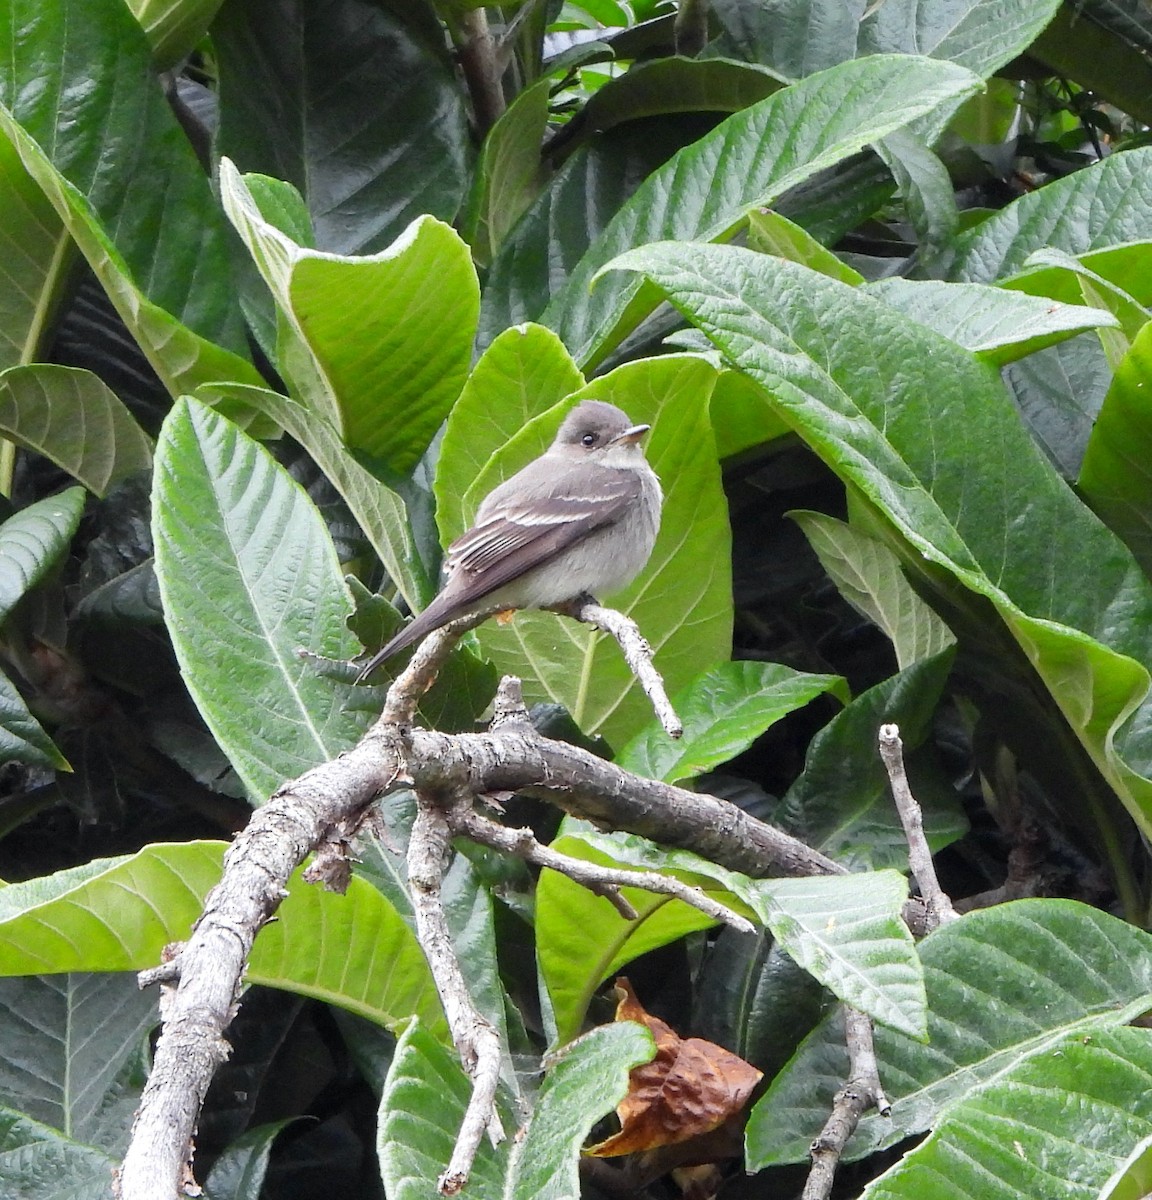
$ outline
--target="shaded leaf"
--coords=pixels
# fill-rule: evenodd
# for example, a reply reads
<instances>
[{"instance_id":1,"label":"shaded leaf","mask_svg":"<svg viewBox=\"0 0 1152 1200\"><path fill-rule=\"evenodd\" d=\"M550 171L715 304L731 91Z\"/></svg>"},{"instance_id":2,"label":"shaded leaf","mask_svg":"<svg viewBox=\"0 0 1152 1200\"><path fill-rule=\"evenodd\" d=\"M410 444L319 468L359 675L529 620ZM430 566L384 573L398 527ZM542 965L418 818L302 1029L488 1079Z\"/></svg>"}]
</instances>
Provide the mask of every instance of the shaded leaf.
<instances>
[{"instance_id":1,"label":"shaded leaf","mask_svg":"<svg viewBox=\"0 0 1152 1200\"><path fill-rule=\"evenodd\" d=\"M258 172L291 182L305 197L320 249L346 255L371 253L388 246L421 213L452 221L465 194L472 155L466 108L440 28L429 7L396 1L330 0L320 6L304 0L228 0L213 27L213 45L220 71L221 118L217 149L247 172Z\"/></svg>"},{"instance_id":2,"label":"shaded leaf","mask_svg":"<svg viewBox=\"0 0 1152 1200\"><path fill-rule=\"evenodd\" d=\"M819 512L794 511L789 514L800 526L824 568L845 600L886 634L892 643L899 667L903 669L922 659L932 657L955 643L955 638L945 624L911 587L901 570L897 555L884 543L847 523Z\"/></svg>"},{"instance_id":3,"label":"shaded leaf","mask_svg":"<svg viewBox=\"0 0 1152 1200\"><path fill-rule=\"evenodd\" d=\"M116 482L151 465L151 442L124 405L97 376L87 371L44 363L0 371L0 435L22 447L44 455L101 498Z\"/></svg>"},{"instance_id":4,"label":"shaded leaf","mask_svg":"<svg viewBox=\"0 0 1152 1200\"><path fill-rule=\"evenodd\" d=\"M67 550L76 531L84 508L85 496L81 488L70 488L63 492L36 502L10 516L0 527L0 624L7 619L16 603L48 574Z\"/></svg>"},{"instance_id":5,"label":"shaded leaf","mask_svg":"<svg viewBox=\"0 0 1152 1200\"><path fill-rule=\"evenodd\" d=\"M6 1194L15 1197L43 1195L44 1180L49 1180L61 1196L83 1196L85 1200L113 1200L113 1171L117 1164L116 1158L81 1142L73 1140L56 1130L29 1119L13 1109L0 1108L0 1185Z\"/></svg>"},{"instance_id":6,"label":"shaded leaf","mask_svg":"<svg viewBox=\"0 0 1152 1200\"><path fill-rule=\"evenodd\" d=\"M17 762L49 769L70 770L68 762L32 714L8 676L0 671L0 760Z\"/></svg>"},{"instance_id":7,"label":"shaded leaf","mask_svg":"<svg viewBox=\"0 0 1152 1200\"><path fill-rule=\"evenodd\" d=\"M748 247L760 252L773 254L802 264L847 284L856 285L863 283L864 277L842 261L804 229L776 211L765 208L751 210L748 214Z\"/></svg>"}]
</instances>

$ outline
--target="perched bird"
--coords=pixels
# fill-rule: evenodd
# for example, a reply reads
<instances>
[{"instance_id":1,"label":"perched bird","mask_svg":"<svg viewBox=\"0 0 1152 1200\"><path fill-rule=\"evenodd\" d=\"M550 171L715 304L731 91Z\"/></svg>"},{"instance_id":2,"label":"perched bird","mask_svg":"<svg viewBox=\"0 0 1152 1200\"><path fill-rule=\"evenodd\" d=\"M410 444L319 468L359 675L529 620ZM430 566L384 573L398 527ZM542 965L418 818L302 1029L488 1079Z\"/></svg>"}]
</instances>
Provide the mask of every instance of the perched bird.
<instances>
[{"instance_id":1,"label":"perched bird","mask_svg":"<svg viewBox=\"0 0 1152 1200\"><path fill-rule=\"evenodd\" d=\"M431 604L377 653L359 675L362 680L387 658L455 619L485 609L539 608L561 604L585 595L610 594L631 582L647 563L658 533L662 495L658 479L645 459L639 442L650 426L633 424L622 410L602 401L584 400L568 414L548 450L487 495L478 508L474 525L451 544L446 553L444 585Z\"/></svg>"}]
</instances>

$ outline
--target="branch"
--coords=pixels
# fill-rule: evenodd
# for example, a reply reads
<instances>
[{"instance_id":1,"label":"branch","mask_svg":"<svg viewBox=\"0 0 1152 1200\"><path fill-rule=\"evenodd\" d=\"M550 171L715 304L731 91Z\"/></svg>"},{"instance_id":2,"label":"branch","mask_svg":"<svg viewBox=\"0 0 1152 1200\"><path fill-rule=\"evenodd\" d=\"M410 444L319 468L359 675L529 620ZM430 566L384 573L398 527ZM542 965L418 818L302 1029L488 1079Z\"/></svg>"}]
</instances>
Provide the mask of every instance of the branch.
<instances>
[{"instance_id":1,"label":"branch","mask_svg":"<svg viewBox=\"0 0 1152 1200\"><path fill-rule=\"evenodd\" d=\"M831 1193L836 1171L845 1146L857 1127L860 1117L873 1106L885 1117L892 1111L881 1086L874 1047L872 1023L866 1015L851 1007L844 1006L845 1036L850 1065L848 1080L835 1096L832 1111L824 1127L810 1147L812 1166L802 1194L802 1200L825 1200Z\"/></svg>"},{"instance_id":2,"label":"branch","mask_svg":"<svg viewBox=\"0 0 1152 1200\"><path fill-rule=\"evenodd\" d=\"M439 1190L446 1195L456 1195L466 1183L485 1130L489 1130L494 1144L505 1137L496 1112L495 1101L501 1066L501 1045L498 1031L474 1006L457 957L441 901L441 884L449 863L451 830L438 802L418 790L416 816L409 845L408 870L418 939L425 953L462 1064L473 1081L472 1094L448 1165L438 1183Z\"/></svg>"},{"instance_id":3,"label":"branch","mask_svg":"<svg viewBox=\"0 0 1152 1200\"><path fill-rule=\"evenodd\" d=\"M618 643L628 666L649 698L664 730L673 738L681 738L683 727L666 694L662 677L654 666L651 646L643 636L635 622L617 610L604 607L592 600L578 602L570 608L557 610L610 634Z\"/></svg>"},{"instance_id":4,"label":"branch","mask_svg":"<svg viewBox=\"0 0 1152 1200\"><path fill-rule=\"evenodd\" d=\"M487 16L481 7L462 12L458 19L463 39L458 41L457 49L460 65L471 97L478 135L482 138L505 111L506 104L501 82L495 43L488 26Z\"/></svg>"},{"instance_id":5,"label":"branch","mask_svg":"<svg viewBox=\"0 0 1152 1200\"><path fill-rule=\"evenodd\" d=\"M898 725L885 723L879 729L879 752L888 773L893 797L901 819L909 849L909 865L927 909L926 919L929 931L942 923L955 919L957 914L949 898L940 885L936 874L931 852L924 833L922 811L911 791L905 768Z\"/></svg>"}]
</instances>

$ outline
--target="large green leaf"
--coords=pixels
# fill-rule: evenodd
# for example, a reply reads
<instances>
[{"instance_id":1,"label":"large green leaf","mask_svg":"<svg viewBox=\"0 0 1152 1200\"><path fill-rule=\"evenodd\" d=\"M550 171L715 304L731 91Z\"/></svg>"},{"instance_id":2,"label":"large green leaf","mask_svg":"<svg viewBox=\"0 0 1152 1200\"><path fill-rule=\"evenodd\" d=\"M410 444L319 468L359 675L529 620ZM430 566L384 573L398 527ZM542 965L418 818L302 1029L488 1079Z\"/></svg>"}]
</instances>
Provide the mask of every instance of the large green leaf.
<instances>
[{"instance_id":1,"label":"large green leaf","mask_svg":"<svg viewBox=\"0 0 1152 1200\"><path fill-rule=\"evenodd\" d=\"M84 197L149 301L203 338L241 353L246 346L225 253L224 226L206 177L153 76L151 54L144 33L124 4L76 4L68 0L12 0L0 25L0 101L38 148L42 160L34 164L25 146L19 146L23 160L60 212L56 187L41 174L50 170ZM4 131L12 138L9 120Z\"/></svg>"},{"instance_id":2,"label":"large green leaf","mask_svg":"<svg viewBox=\"0 0 1152 1200\"><path fill-rule=\"evenodd\" d=\"M5 214L0 226L0 369L32 361L40 357L50 331L55 306L73 258L74 248L53 208L25 168L13 143L0 135L0 208Z\"/></svg>"},{"instance_id":3,"label":"large green leaf","mask_svg":"<svg viewBox=\"0 0 1152 1200\"><path fill-rule=\"evenodd\" d=\"M306 493L263 449L223 417L185 398L176 404L166 421L157 446L153 502L156 572L169 628L186 683L211 731L255 800L262 801L283 782L349 748L367 725L368 715L346 708L352 688L319 675L300 649L334 659L351 659L360 649L344 625L352 607L329 535Z\"/></svg>"},{"instance_id":4,"label":"large green leaf","mask_svg":"<svg viewBox=\"0 0 1152 1200\"><path fill-rule=\"evenodd\" d=\"M261 172L293 183L306 199L320 249L342 254L370 253L388 246L421 213L452 221L465 194L472 153L466 104L431 6L399 0L331 0L319 6L307 0L227 0L213 26L213 45L220 74L220 129L217 149L247 172Z\"/></svg>"},{"instance_id":5,"label":"large green leaf","mask_svg":"<svg viewBox=\"0 0 1152 1200\"><path fill-rule=\"evenodd\" d=\"M907 280L893 278L866 285L862 291L932 328L999 367L1092 328L1119 325L1118 319L1096 307L1056 303L1049 299L982 285Z\"/></svg>"},{"instance_id":6,"label":"large green leaf","mask_svg":"<svg viewBox=\"0 0 1152 1200\"><path fill-rule=\"evenodd\" d=\"M1152 941L1148 934L1095 909L1069 901L1018 901L973 913L934 932L919 946L928 997L928 1043L922 1043L886 1027L876 1028L876 1046L881 1080L892 1106L891 1118L866 1114L847 1147L846 1159L854 1160L932 1127L942 1109L1039 1050L1051 1050L1071 1033L1088 1040L1098 1031L1127 1023L1152 1004ZM827 1118L833 1094L847 1077L848 1061L840 1018L834 1016L815 1029L754 1109L747 1130L748 1166L754 1170L775 1163L807 1161L810 1142Z\"/></svg>"},{"instance_id":7,"label":"large green leaf","mask_svg":"<svg viewBox=\"0 0 1152 1200\"><path fill-rule=\"evenodd\" d=\"M133 1110L139 1099L138 1091L126 1088L124 1076L141 1063L148 1030L158 1022L156 994L141 991L135 978L125 973L74 973L0 979L0 1091L9 1105L75 1139L113 1152L125 1148Z\"/></svg>"},{"instance_id":8,"label":"large green leaf","mask_svg":"<svg viewBox=\"0 0 1152 1200\"><path fill-rule=\"evenodd\" d=\"M0 976L87 971L138 971L159 962L164 945L186 939L209 890L219 881L225 844L213 842L150 845L133 856L95 861L0 890ZM305 883L297 873L275 920L264 927L256 939L246 976L246 982L264 984L333 1003L382 1024L395 1025L415 1013L442 1038L447 1030L423 955L405 921L373 885L354 877L344 896Z\"/></svg>"},{"instance_id":9,"label":"large green leaf","mask_svg":"<svg viewBox=\"0 0 1152 1200\"><path fill-rule=\"evenodd\" d=\"M70 488L60 494L43 499L17 512L0 526L0 625L6 620L18 600L45 577L66 551L77 528L84 508L85 497L82 488Z\"/></svg>"},{"instance_id":10,"label":"large green leaf","mask_svg":"<svg viewBox=\"0 0 1152 1200\"><path fill-rule=\"evenodd\" d=\"M37 363L0 372L0 436L47 457L98 496L104 496L112 485L151 464L151 442L121 401L97 376L86 370Z\"/></svg>"},{"instance_id":11,"label":"large green leaf","mask_svg":"<svg viewBox=\"0 0 1152 1200\"><path fill-rule=\"evenodd\" d=\"M727 512L707 412L707 400L717 373L699 358L669 356L628 364L582 388L574 398L594 397L617 404L634 420L654 426L647 440L647 458L662 480L665 496L660 534L646 571L617 597L598 597L633 617L655 652L655 663L673 694L707 667L729 656L731 629L731 595ZM522 677L527 700L563 703L586 732L600 732L611 741L628 739L646 722L652 710L612 638L550 613L524 612L503 628L490 621L478 631L481 645L501 671ZM563 415L560 406L525 424L519 434L506 442L504 425L471 428L477 460L487 452L492 455L479 477L454 484L465 491L461 519L469 520L483 496L548 446ZM437 482L441 490L455 486L447 476ZM460 531L444 529L446 538Z\"/></svg>"},{"instance_id":12,"label":"large green leaf","mask_svg":"<svg viewBox=\"0 0 1152 1200\"><path fill-rule=\"evenodd\" d=\"M801 77L850 59L876 53L923 54L956 62L985 77L1026 49L1051 18L1059 0L925 0L897 5L891 3L869 4L862 0L792 0L767 6L754 0L716 0L716 14L725 32L714 49L768 64L792 77Z\"/></svg>"},{"instance_id":13,"label":"large green leaf","mask_svg":"<svg viewBox=\"0 0 1152 1200\"><path fill-rule=\"evenodd\" d=\"M671 874L742 913L755 915L791 957L840 998L915 1037L924 1035L924 985L901 910L907 895L907 883L896 871L798 880L752 880L685 851L667 851L635 835L586 832L577 822L565 823L571 832L553 844L558 851L601 864ZM625 920L610 903L557 872L544 871L538 884L536 910L537 958L561 1040L575 1036L595 988L628 960L712 923L707 916L684 902L633 888L623 889L638 915L636 921Z\"/></svg>"},{"instance_id":14,"label":"large green leaf","mask_svg":"<svg viewBox=\"0 0 1152 1200\"><path fill-rule=\"evenodd\" d=\"M583 386L585 379L554 332L530 322L504 331L486 349L471 372L449 416L438 457L435 487L438 526L448 542L463 530L467 522L463 509L464 495L502 445L513 438L525 425Z\"/></svg>"},{"instance_id":15,"label":"large green leaf","mask_svg":"<svg viewBox=\"0 0 1152 1200\"><path fill-rule=\"evenodd\" d=\"M1144 830L1152 831L1152 706L1148 706L1152 589L1126 549L1069 491L1032 444L1009 405L994 372L955 344L868 301L854 290L793 264L731 247L662 244L624 255L617 264L643 271L772 397L781 414L827 463L881 511L920 562L932 562L963 587L990 600L1084 748ZM1108 813L1092 810L1101 840L1111 839Z\"/></svg>"},{"instance_id":16,"label":"large green leaf","mask_svg":"<svg viewBox=\"0 0 1152 1200\"><path fill-rule=\"evenodd\" d=\"M769 205L784 192L912 120L976 90L979 80L964 69L925 59L883 56L844 64L785 89L727 119L717 129L678 154L646 180L580 260L561 292L553 297L541 320L558 332L580 364L596 364L655 304L651 291L644 295L638 282L617 277L600 282L590 297L589 289L597 272L621 251L659 239L726 240L737 230L750 207ZM741 164L739 170L727 167L733 160Z\"/></svg>"},{"instance_id":17,"label":"large green leaf","mask_svg":"<svg viewBox=\"0 0 1152 1200\"><path fill-rule=\"evenodd\" d=\"M776 663L725 662L703 673L673 699L674 706L685 728L680 740L671 739L657 720L653 719L615 755L615 762L625 770L673 784L694 778L734 758L777 720L828 691L838 695L844 703L849 699L842 677L804 673Z\"/></svg>"},{"instance_id":18,"label":"large green leaf","mask_svg":"<svg viewBox=\"0 0 1152 1200\"><path fill-rule=\"evenodd\" d=\"M1015 1200L1023 1196L1060 1196L1062 1200L1098 1200L1117 1167L1123 1165L1133 1146L1152 1138L1152 1034L1144 1028L1107 1030L1068 1038L1026 1058L949 1109L929 1138L863 1191L862 1200L920 1200L929 1195L940 1200ZM1145 1164L1145 1185L1122 1193L1135 1200L1146 1194L1148 1174Z\"/></svg>"},{"instance_id":19,"label":"large green leaf","mask_svg":"<svg viewBox=\"0 0 1152 1200\"><path fill-rule=\"evenodd\" d=\"M1024 196L993 215L959 238L949 277L956 281L989 283L1025 269L1027 258L1039 249L1054 248L1074 256L1131 243L1152 241L1152 146L1114 155ZM1146 265L1143 271L1132 270L1133 278L1143 275L1143 289L1126 288L1145 303L1152 293ZM1111 280L1113 274L1099 262L1095 268Z\"/></svg>"},{"instance_id":20,"label":"large green leaf","mask_svg":"<svg viewBox=\"0 0 1152 1200\"><path fill-rule=\"evenodd\" d=\"M159 69L171 69L181 62L201 41L221 4L221 0L129 0L129 6L144 31L152 50L154 61Z\"/></svg>"},{"instance_id":21,"label":"large green leaf","mask_svg":"<svg viewBox=\"0 0 1152 1200\"><path fill-rule=\"evenodd\" d=\"M335 426L348 446L369 462L406 475L420 458L461 390L470 362L479 302L479 287L467 246L450 227L430 217L419 218L386 250L362 259L303 249L263 217L252 194L232 163L221 162L221 188L224 204L288 321L312 359L311 384L300 400Z\"/></svg>"},{"instance_id":22,"label":"large green leaf","mask_svg":"<svg viewBox=\"0 0 1152 1200\"><path fill-rule=\"evenodd\" d=\"M1152 385L1152 322L1145 325L1120 363L1089 438L1078 482L1082 493L1100 516L1122 537L1147 572L1152 572L1152 410L1148 401Z\"/></svg>"},{"instance_id":23,"label":"large green leaf","mask_svg":"<svg viewBox=\"0 0 1152 1200\"><path fill-rule=\"evenodd\" d=\"M553 1059L527 1122L517 1116L518 1132L494 1148L486 1138L482 1141L467 1191L479 1197L503 1196L508 1200L577 1200L582 1195L578 1173L580 1147L594 1124L620 1102L627 1090L629 1070L652 1058L652 1035L630 1021L595 1029ZM438 1179L449 1163L472 1086L455 1060L414 1022L400 1039L381 1102L377 1142L382 1178L391 1200L436 1200Z\"/></svg>"},{"instance_id":24,"label":"large green leaf","mask_svg":"<svg viewBox=\"0 0 1152 1200\"><path fill-rule=\"evenodd\" d=\"M339 492L402 596L411 606L420 607L430 599L434 590L428 569L420 554L404 499L360 464L340 439L334 427L322 415L277 392L243 385L210 385L198 390L198 396L215 406L232 399L267 416L302 445Z\"/></svg>"},{"instance_id":25,"label":"large green leaf","mask_svg":"<svg viewBox=\"0 0 1152 1200\"><path fill-rule=\"evenodd\" d=\"M11 680L0 671L0 760L19 762L48 769L69 769L69 764L33 715Z\"/></svg>"}]
</instances>

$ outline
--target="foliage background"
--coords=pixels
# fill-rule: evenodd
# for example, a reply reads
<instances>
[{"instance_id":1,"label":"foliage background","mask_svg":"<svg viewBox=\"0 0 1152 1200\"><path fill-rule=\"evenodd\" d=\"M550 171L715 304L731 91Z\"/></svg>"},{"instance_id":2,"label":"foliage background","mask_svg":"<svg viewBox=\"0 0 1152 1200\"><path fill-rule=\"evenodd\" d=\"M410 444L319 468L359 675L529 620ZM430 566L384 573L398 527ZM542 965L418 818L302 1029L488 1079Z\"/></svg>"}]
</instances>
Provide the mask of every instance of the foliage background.
<instances>
[{"instance_id":1,"label":"foliage background","mask_svg":"<svg viewBox=\"0 0 1152 1200\"><path fill-rule=\"evenodd\" d=\"M719 1041L766 1071L765 1092L712 1185L725 1196L797 1191L809 1142L845 1069L833 995L873 1013L893 1120L867 1119L850 1148L843 1195L919 1195L945 1172L956 1196L1041 1195L1054 1175L1076 1196L1144 1194L1152 1053L1134 1019L1147 1009L1152 795L1149 421L1152 21L1137 0L845 4L810 0L474 5L384 0L8 0L0 12L0 650L0 923L0 1192L17 1196L106 1196L141 1087L156 1010L131 977L186 932L219 869L221 844L280 783L355 741L381 701L345 664L434 592L440 554L488 489L542 449L574 397L601 396L653 425L649 452L669 495L651 568L618 600L650 638L688 728L682 746L661 739L612 646L540 613L479 632L428 699L423 716L447 730L475 727L501 670L522 674L542 729L590 744L636 772L709 790L787 828L859 873L842 881L752 881L625 836L604 837L518 798L508 812L577 855L679 871L759 915L765 931L751 938L705 930L695 915L639 895L633 927L569 884L460 848L448 903L475 994L506 1036L508 1113L526 1111L555 1195L599 1194L622 1179L576 1168L580 1140L617 1099L645 1047L631 1027L598 1030L539 1088L541 1052L611 1014L610 977L625 964L642 1000L682 1032ZM299 885L257 944L228 1062L200 1120L198 1167L212 1196L427 1195L450 1146L463 1086L409 921L400 801L342 900ZM947 889L977 912L913 949L899 920L906 857L873 746L883 720L899 721ZM479 1194L546 1194L523 1160L493 1152L479 1167ZM624 1177L630 1190L667 1194L668 1154Z\"/></svg>"}]
</instances>

